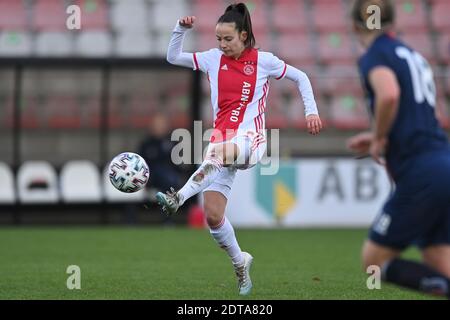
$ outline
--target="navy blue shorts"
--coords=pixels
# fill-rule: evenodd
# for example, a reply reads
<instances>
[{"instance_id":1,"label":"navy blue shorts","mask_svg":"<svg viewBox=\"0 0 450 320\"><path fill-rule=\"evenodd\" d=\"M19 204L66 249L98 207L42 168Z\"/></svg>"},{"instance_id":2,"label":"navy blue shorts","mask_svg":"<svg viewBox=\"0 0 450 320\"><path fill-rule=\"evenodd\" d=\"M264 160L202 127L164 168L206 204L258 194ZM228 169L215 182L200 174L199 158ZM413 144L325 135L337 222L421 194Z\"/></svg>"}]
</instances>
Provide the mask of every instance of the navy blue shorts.
<instances>
[{"instance_id":1,"label":"navy blue shorts","mask_svg":"<svg viewBox=\"0 0 450 320\"><path fill-rule=\"evenodd\" d=\"M432 245L445 244L450 245L450 154L441 152L423 155L412 160L409 168L397 183L393 193L385 204L382 211L377 217L371 227L369 234L369 239L380 245L395 249L402 250L411 245L416 245L422 249Z\"/></svg>"}]
</instances>

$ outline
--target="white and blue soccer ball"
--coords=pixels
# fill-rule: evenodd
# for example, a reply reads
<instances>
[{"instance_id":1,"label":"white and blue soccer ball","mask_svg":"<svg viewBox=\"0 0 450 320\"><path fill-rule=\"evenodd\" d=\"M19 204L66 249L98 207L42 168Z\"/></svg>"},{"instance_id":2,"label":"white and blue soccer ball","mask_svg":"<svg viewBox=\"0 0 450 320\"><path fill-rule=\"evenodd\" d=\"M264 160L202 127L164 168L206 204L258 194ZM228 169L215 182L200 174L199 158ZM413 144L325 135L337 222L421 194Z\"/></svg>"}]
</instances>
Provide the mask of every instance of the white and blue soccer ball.
<instances>
[{"instance_id":1,"label":"white and blue soccer ball","mask_svg":"<svg viewBox=\"0 0 450 320\"><path fill-rule=\"evenodd\" d=\"M149 180L149 167L143 158L138 154L130 152L125 152L114 157L109 166L109 177L113 186L120 191L127 193L132 193L143 189Z\"/></svg>"}]
</instances>

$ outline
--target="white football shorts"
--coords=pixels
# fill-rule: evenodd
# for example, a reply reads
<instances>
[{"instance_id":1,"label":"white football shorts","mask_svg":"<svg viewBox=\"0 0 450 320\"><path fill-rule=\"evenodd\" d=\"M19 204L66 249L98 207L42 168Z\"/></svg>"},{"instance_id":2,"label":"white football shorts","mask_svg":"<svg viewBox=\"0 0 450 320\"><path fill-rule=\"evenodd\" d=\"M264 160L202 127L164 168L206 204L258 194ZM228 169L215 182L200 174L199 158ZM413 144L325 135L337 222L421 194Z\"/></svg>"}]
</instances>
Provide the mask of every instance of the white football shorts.
<instances>
[{"instance_id":1,"label":"white football shorts","mask_svg":"<svg viewBox=\"0 0 450 320\"><path fill-rule=\"evenodd\" d=\"M236 144L239 149L239 155L234 164L230 166L223 167L215 181L203 191L214 191L222 193L227 200L229 197L233 183L237 170L245 170L253 167L261 160L266 150L267 142L264 135L251 130L246 130L245 133L239 134L230 140L218 143L211 143L208 147L208 151L216 145L232 142Z\"/></svg>"}]
</instances>

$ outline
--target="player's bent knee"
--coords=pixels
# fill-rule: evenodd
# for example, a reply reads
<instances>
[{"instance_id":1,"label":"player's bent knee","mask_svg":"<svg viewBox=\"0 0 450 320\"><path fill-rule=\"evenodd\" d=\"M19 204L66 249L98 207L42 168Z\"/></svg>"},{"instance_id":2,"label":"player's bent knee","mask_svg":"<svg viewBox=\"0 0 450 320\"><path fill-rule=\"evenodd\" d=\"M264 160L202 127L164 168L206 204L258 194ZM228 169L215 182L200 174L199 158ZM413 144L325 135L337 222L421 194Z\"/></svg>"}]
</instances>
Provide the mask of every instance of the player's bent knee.
<instances>
[{"instance_id":1,"label":"player's bent knee","mask_svg":"<svg viewBox=\"0 0 450 320\"><path fill-rule=\"evenodd\" d=\"M363 272L366 272L367 268L372 265L376 265L376 261L373 256L369 253L363 251L361 258L361 267Z\"/></svg>"},{"instance_id":2,"label":"player's bent knee","mask_svg":"<svg viewBox=\"0 0 450 320\"><path fill-rule=\"evenodd\" d=\"M387 262L393 259L398 256L400 252L386 247L381 246L369 240L364 245L362 252L362 263L363 271L366 272L367 268L371 266L377 266L381 268Z\"/></svg>"},{"instance_id":3,"label":"player's bent knee","mask_svg":"<svg viewBox=\"0 0 450 320\"><path fill-rule=\"evenodd\" d=\"M210 228L215 228L220 225L221 225L223 217L213 216L207 216L206 219L207 223Z\"/></svg>"},{"instance_id":4,"label":"player's bent knee","mask_svg":"<svg viewBox=\"0 0 450 320\"><path fill-rule=\"evenodd\" d=\"M204 207L204 209L208 226L213 227L219 225L222 221L223 217L223 213L217 206L212 203L205 202Z\"/></svg>"}]
</instances>

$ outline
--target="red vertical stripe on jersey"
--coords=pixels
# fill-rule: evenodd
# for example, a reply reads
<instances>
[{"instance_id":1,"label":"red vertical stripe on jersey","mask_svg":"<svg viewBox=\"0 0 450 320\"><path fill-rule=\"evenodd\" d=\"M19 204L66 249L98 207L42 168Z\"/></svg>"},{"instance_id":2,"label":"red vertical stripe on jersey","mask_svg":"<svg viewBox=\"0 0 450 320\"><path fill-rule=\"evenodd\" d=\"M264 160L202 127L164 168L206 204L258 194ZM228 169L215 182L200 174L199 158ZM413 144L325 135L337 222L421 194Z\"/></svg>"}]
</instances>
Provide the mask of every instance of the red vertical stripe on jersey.
<instances>
[{"instance_id":1,"label":"red vertical stripe on jersey","mask_svg":"<svg viewBox=\"0 0 450 320\"><path fill-rule=\"evenodd\" d=\"M196 70L199 70L198 61L197 60L196 53L194 53L193 56L195 67Z\"/></svg>"},{"instance_id":2,"label":"red vertical stripe on jersey","mask_svg":"<svg viewBox=\"0 0 450 320\"><path fill-rule=\"evenodd\" d=\"M263 94L259 101L259 112L260 114L265 112L266 107L266 103L267 95L269 87L269 81L266 81L266 82L263 87Z\"/></svg>"},{"instance_id":3,"label":"red vertical stripe on jersey","mask_svg":"<svg viewBox=\"0 0 450 320\"><path fill-rule=\"evenodd\" d=\"M259 114L256 118L255 116L255 122L256 132L260 133L263 129L264 124L263 121L263 114Z\"/></svg>"},{"instance_id":4,"label":"red vertical stripe on jersey","mask_svg":"<svg viewBox=\"0 0 450 320\"><path fill-rule=\"evenodd\" d=\"M243 120L247 105L253 100L256 85L257 73L258 52L254 49L246 49L238 60L222 55L218 75L218 112L214 124L215 132L211 138L211 142L219 142L228 140L235 136L239 127Z\"/></svg>"},{"instance_id":5,"label":"red vertical stripe on jersey","mask_svg":"<svg viewBox=\"0 0 450 320\"><path fill-rule=\"evenodd\" d=\"M267 95L269 87L269 81L266 81L266 82L263 87L263 94L261 98L259 99L258 104L258 116L254 119L255 124L256 132L260 132L262 131L264 126L263 119L263 113L265 112L266 106Z\"/></svg>"},{"instance_id":6,"label":"red vertical stripe on jersey","mask_svg":"<svg viewBox=\"0 0 450 320\"><path fill-rule=\"evenodd\" d=\"M260 134L253 140L253 142L251 148L252 151L254 151L260 144L265 142L266 141L264 135Z\"/></svg>"}]
</instances>

